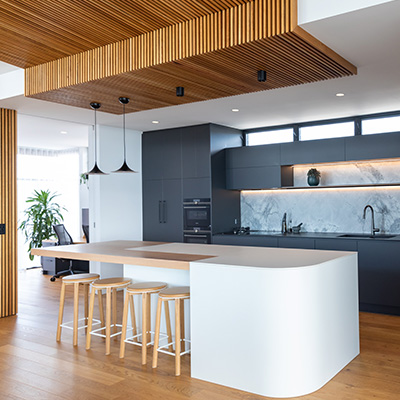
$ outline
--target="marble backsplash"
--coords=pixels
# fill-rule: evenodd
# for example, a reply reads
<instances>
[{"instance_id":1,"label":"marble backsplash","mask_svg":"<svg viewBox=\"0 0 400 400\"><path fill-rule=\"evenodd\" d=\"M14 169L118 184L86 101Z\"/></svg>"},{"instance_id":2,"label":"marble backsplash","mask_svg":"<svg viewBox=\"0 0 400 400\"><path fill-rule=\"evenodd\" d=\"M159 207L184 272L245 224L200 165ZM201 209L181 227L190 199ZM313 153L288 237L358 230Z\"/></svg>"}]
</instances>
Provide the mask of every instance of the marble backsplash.
<instances>
[{"instance_id":1,"label":"marble backsplash","mask_svg":"<svg viewBox=\"0 0 400 400\"><path fill-rule=\"evenodd\" d=\"M371 229L371 215L368 209L365 221L363 217L363 209L369 203L375 210L375 226L380 229L380 233L400 234L400 187L372 187L370 188L343 188L280 190L252 191L243 191L241 195L241 226L249 226L255 230L280 231L283 214L287 212L287 220L292 226L302 223L302 232L332 232L369 233ZM400 182L400 162L362 163L338 165L315 166L321 173L321 185L361 184L376 183L391 183ZM294 169L294 187L307 186L306 175L310 166L296 167Z\"/></svg>"}]
</instances>

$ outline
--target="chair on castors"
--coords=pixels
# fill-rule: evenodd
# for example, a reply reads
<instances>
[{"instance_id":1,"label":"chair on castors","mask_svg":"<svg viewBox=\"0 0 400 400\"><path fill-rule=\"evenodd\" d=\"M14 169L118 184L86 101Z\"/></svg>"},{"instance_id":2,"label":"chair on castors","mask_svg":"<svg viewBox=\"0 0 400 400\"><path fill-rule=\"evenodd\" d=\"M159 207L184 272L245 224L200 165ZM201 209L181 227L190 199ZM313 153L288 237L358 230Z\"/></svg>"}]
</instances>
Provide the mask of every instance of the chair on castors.
<instances>
[{"instance_id":1,"label":"chair on castors","mask_svg":"<svg viewBox=\"0 0 400 400\"><path fill-rule=\"evenodd\" d=\"M64 225L63 224L59 224L57 225L53 225L53 229L58 239L58 241L56 245L69 245L73 244L73 242L72 238L67 231ZM64 275L74 274L79 273L83 273L86 271L82 271L74 270L73 267L72 260L64 259L60 259L69 263L69 266L67 270L60 271L50 278L50 281L54 282L56 278L58 278Z\"/></svg>"},{"instance_id":2,"label":"chair on castors","mask_svg":"<svg viewBox=\"0 0 400 400\"><path fill-rule=\"evenodd\" d=\"M89 243L89 225L82 225L82 229L84 233L86 240L87 243Z\"/></svg>"}]
</instances>

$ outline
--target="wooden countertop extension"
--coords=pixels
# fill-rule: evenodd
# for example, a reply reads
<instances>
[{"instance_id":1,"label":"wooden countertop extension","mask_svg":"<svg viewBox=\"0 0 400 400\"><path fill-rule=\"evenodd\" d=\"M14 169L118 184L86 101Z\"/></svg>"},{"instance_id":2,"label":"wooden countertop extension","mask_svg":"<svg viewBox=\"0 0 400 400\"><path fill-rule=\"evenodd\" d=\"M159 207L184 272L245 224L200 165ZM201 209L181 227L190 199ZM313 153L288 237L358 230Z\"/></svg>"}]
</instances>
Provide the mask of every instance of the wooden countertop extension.
<instances>
[{"instance_id":1,"label":"wooden countertop extension","mask_svg":"<svg viewBox=\"0 0 400 400\"><path fill-rule=\"evenodd\" d=\"M299 268L322 264L338 258L355 254L354 252L276 248L196 244L184 243L171 243L136 241L113 241L63 246L54 246L36 249L32 249L32 254L42 256L123 264L189 270L191 262L201 262L205 267L209 264L215 264L245 267L266 268Z\"/></svg>"},{"instance_id":2,"label":"wooden countertop extension","mask_svg":"<svg viewBox=\"0 0 400 400\"><path fill-rule=\"evenodd\" d=\"M190 254L144 250L143 247L165 244L160 242L131 241L110 241L84 244L76 244L64 246L56 246L32 249L32 255L51 257L104 262L120 264L137 264L145 266L158 267L189 270L190 262L197 261L209 258L214 256ZM141 249L135 250L136 247Z\"/></svg>"}]
</instances>

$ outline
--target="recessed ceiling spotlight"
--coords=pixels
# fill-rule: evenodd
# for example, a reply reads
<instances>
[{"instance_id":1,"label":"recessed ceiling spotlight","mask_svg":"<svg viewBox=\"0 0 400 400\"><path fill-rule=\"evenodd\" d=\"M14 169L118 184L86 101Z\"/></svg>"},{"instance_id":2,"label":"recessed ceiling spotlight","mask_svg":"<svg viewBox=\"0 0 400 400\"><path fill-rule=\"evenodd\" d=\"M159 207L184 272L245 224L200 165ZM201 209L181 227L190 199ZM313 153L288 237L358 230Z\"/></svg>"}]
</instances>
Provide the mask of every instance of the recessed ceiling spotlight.
<instances>
[{"instance_id":1,"label":"recessed ceiling spotlight","mask_svg":"<svg viewBox=\"0 0 400 400\"><path fill-rule=\"evenodd\" d=\"M157 124L160 122L156 120L153 120L152 122L153 124Z\"/></svg>"},{"instance_id":2,"label":"recessed ceiling spotlight","mask_svg":"<svg viewBox=\"0 0 400 400\"><path fill-rule=\"evenodd\" d=\"M230 111L235 112L239 112L239 109L237 108L232 108L232 110Z\"/></svg>"},{"instance_id":3,"label":"recessed ceiling spotlight","mask_svg":"<svg viewBox=\"0 0 400 400\"><path fill-rule=\"evenodd\" d=\"M67 131L60 131L61 134L67 134Z\"/></svg>"},{"instance_id":4,"label":"recessed ceiling spotlight","mask_svg":"<svg viewBox=\"0 0 400 400\"><path fill-rule=\"evenodd\" d=\"M338 97L342 97L346 95L343 93L336 93L337 98Z\"/></svg>"},{"instance_id":5,"label":"recessed ceiling spotlight","mask_svg":"<svg viewBox=\"0 0 400 400\"><path fill-rule=\"evenodd\" d=\"M267 75L265 70L258 70L257 73L257 77L259 82L265 82L267 79Z\"/></svg>"}]
</instances>

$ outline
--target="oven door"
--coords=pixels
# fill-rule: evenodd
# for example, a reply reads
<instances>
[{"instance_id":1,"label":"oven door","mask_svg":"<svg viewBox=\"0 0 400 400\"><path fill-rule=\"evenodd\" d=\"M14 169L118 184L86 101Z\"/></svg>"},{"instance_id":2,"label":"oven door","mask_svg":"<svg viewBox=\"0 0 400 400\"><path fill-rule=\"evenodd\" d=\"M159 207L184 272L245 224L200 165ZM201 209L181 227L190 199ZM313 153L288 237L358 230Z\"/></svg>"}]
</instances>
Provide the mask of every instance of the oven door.
<instances>
[{"instance_id":1,"label":"oven door","mask_svg":"<svg viewBox=\"0 0 400 400\"><path fill-rule=\"evenodd\" d=\"M195 229L206 230L210 230L211 225L210 210L210 205L184 205L184 230L191 230Z\"/></svg>"}]
</instances>

